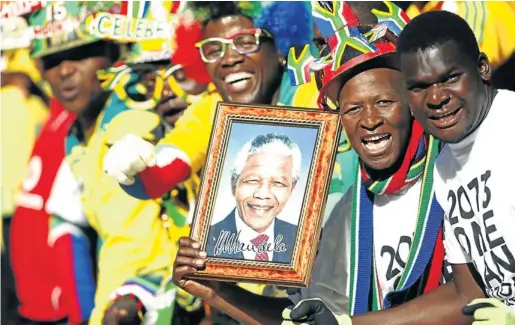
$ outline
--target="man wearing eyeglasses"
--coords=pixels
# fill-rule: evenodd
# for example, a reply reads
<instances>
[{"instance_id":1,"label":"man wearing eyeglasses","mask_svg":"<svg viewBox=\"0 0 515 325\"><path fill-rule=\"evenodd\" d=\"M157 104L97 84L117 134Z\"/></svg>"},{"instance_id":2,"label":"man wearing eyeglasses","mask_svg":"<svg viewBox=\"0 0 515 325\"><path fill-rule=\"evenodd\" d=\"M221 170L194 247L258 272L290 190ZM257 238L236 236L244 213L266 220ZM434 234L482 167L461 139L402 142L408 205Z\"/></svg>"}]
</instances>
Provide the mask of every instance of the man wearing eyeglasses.
<instances>
[{"instance_id":1,"label":"man wearing eyeglasses","mask_svg":"<svg viewBox=\"0 0 515 325\"><path fill-rule=\"evenodd\" d=\"M303 45L311 41L312 22L309 3L295 2L291 3L277 2L266 4L255 2L253 8L246 8L235 2L217 2L209 3L191 2L188 9L193 11L197 19L203 22L201 42L196 44L209 75L218 92L207 95L189 107L176 123L174 128L155 146L134 135L128 135L114 143L104 159L104 168L107 173L115 178L129 194L141 199L158 197L200 170L204 163L211 131L213 118L217 103L222 100L243 103L287 105L316 108L317 89L314 83L303 86L301 90L292 87L286 72L285 60L290 46ZM246 288L257 293L262 293L264 286ZM155 161L149 162L154 155L157 159L157 167ZM148 168L144 161L155 167ZM136 175L146 169L140 177ZM144 174L150 172L150 178ZM282 19L274 19L273 15ZM207 11L207 16L201 15Z\"/></svg>"},{"instance_id":2,"label":"man wearing eyeglasses","mask_svg":"<svg viewBox=\"0 0 515 325\"><path fill-rule=\"evenodd\" d=\"M290 47L312 42L312 22L309 3L299 2L279 2L263 3L257 2L251 8L239 2L190 2L186 11L191 10L197 19L203 22L202 40L196 44L205 63L208 73L218 92L205 97L189 107L170 132L155 146L134 135L128 135L113 144L104 160L104 169L108 175L113 176L130 195L143 199L159 197L201 169L205 161L216 104L220 101L256 104L286 105L316 108L316 86L313 82L296 88L291 86L285 67L285 58Z\"/></svg>"}]
</instances>

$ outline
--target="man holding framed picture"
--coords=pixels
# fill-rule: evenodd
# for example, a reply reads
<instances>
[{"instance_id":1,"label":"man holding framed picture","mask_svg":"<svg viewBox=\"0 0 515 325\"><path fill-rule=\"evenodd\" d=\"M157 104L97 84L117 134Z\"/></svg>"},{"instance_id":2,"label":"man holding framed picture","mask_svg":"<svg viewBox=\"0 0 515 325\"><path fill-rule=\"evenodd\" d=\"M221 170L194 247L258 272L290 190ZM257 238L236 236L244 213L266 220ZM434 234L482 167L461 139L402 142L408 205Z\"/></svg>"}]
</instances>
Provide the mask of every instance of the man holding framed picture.
<instances>
[{"instance_id":1,"label":"man holding framed picture","mask_svg":"<svg viewBox=\"0 0 515 325\"><path fill-rule=\"evenodd\" d=\"M104 170L108 175L113 176L130 195L142 199L159 197L202 168L205 161L216 105L220 101L254 104L266 104L316 108L316 86L314 82L298 87L292 87L285 66L289 48L312 42L312 23L309 3L299 2L254 2L255 6L247 6L246 2L188 2L189 8L198 20L203 22L203 40L197 44L209 74L219 93L213 94L189 107L171 132L155 146L134 135L128 135L112 145L104 160ZM281 16L282 20L275 20L273 16ZM246 45L249 40L252 46Z\"/></svg>"},{"instance_id":2,"label":"man holding framed picture","mask_svg":"<svg viewBox=\"0 0 515 325\"><path fill-rule=\"evenodd\" d=\"M200 244L183 237L175 266L175 281L187 290L201 295L210 303L251 324L295 324L346 325L387 323L392 324L469 324L471 319L461 314L461 307L468 302L466 297L482 293L477 287L471 286L464 292L456 293L452 284L439 286L443 269L443 247L441 237L441 219L444 213L435 200L432 189L432 169L439 147L438 142L424 133L420 125L411 116L403 80L395 58L395 45L388 38L367 44L370 48L379 47L382 51L369 50L357 55L348 53L337 72L322 80L322 99L328 97L340 107L343 124L350 136L350 142L360 156L361 165L356 171L357 185L343 197L326 225L311 284L294 301L302 300L292 309L286 309L281 317L281 309L288 305L289 301L249 295L228 284L218 283L209 287L183 277L203 268L206 253L200 251ZM395 12L391 3L385 3L380 12ZM459 268L460 276L473 279L467 268ZM400 251L401 242L409 242L407 256ZM390 225L395 224L395 229L389 232L378 231ZM390 251L387 247L393 247L394 254L380 253ZM359 40L366 44L366 37Z\"/></svg>"}]
</instances>

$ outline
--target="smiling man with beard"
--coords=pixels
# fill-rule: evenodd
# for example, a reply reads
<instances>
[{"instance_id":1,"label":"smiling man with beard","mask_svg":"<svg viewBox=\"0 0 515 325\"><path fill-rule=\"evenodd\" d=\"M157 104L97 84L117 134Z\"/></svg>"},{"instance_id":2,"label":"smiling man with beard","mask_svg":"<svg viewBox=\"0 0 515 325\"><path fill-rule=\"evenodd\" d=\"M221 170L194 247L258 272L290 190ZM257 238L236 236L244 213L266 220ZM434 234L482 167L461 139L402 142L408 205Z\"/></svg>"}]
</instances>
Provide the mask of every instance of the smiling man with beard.
<instances>
[{"instance_id":1,"label":"smiling man with beard","mask_svg":"<svg viewBox=\"0 0 515 325\"><path fill-rule=\"evenodd\" d=\"M267 134L257 136L243 147L237 156L231 175L232 192L236 201L236 208L230 214L217 224L211 226L207 247L209 256L224 258L236 258L240 259L289 263L295 242L296 226L288 223L277 218L287 203L300 177L301 155L299 147L287 135Z\"/></svg>"}]
</instances>

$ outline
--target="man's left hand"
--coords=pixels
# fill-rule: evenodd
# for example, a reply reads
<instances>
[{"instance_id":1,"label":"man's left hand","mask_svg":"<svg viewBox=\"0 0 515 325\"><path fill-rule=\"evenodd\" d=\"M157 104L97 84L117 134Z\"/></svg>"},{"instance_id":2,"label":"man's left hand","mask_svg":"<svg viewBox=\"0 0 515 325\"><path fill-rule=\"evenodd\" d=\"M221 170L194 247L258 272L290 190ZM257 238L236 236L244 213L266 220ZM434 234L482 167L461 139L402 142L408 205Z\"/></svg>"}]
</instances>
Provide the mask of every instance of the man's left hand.
<instances>
[{"instance_id":1,"label":"man's left hand","mask_svg":"<svg viewBox=\"0 0 515 325\"><path fill-rule=\"evenodd\" d=\"M128 296L122 296L117 299L105 312L103 322L102 320L102 325L141 325L141 320L138 314L138 304L135 300Z\"/></svg>"},{"instance_id":2,"label":"man's left hand","mask_svg":"<svg viewBox=\"0 0 515 325\"><path fill-rule=\"evenodd\" d=\"M300 301L297 305L296 304L293 308L289 307L284 310L282 315L283 319L282 325L352 325L351 318L347 315L336 315L326 306L322 300L317 298Z\"/></svg>"},{"instance_id":3,"label":"man's left hand","mask_svg":"<svg viewBox=\"0 0 515 325\"><path fill-rule=\"evenodd\" d=\"M474 305L482 304L486 304L486 307L478 308L474 313L474 321L473 325L515 325L515 311L512 310L507 306L500 301L496 299L492 298L483 298L479 299L475 299L465 307L474 307Z\"/></svg>"}]
</instances>

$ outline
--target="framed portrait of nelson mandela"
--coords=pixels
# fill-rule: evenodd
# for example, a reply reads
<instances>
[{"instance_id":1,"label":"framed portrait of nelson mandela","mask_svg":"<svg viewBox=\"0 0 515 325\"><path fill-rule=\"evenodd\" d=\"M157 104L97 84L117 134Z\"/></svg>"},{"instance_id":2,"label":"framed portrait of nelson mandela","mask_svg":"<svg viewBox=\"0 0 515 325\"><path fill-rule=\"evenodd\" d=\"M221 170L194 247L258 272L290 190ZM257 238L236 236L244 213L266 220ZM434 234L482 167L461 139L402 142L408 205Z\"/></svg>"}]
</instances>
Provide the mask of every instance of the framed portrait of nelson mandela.
<instances>
[{"instance_id":1,"label":"framed portrait of nelson mandela","mask_svg":"<svg viewBox=\"0 0 515 325\"><path fill-rule=\"evenodd\" d=\"M298 108L218 103L197 205L192 224L191 237L200 243L202 250L207 252L206 268L193 274L188 277L226 281L263 283L290 286L306 286L309 281L318 244L323 214L337 148L340 129L338 113Z\"/></svg>"}]
</instances>

